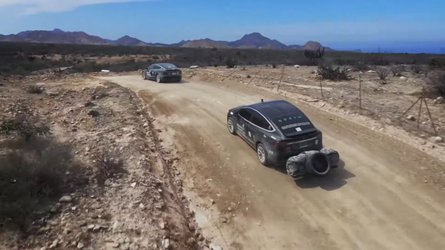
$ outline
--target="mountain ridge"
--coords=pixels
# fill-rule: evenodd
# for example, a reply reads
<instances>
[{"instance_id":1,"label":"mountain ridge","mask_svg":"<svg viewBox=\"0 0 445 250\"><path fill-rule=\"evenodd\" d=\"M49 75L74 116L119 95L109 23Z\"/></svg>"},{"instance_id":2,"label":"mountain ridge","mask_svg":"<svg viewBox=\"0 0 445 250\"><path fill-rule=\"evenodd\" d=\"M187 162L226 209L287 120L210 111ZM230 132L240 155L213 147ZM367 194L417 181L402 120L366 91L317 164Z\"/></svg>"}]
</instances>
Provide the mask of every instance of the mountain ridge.
<instances>
[{"instance_id":1,"label":"mountain ridge","mask_svg":"<svg viewBox=\"0 0 445 250\"><path fill-rule=\"evenodd\" d=\"M257 32L250 33L245 35L239 39L234 41L217 41L209 38L190 40L183 40L177 43L170 44L158 43L149 43L127 35L123 36L116 40L105 39L99 36L91 35L81 31L64 31L60 29L52 30L35 30L23 31L16 34L4 35L0 34L0 42L21 42L42 43L65 44L81 44L104 45L139 46L177 47L196 48L212 48L227 49L231 48L246 49L265 49L288 50L293 50L316 49L322 46L319 42L309 41L304 45L285 45L277 40L268 38Z\"/></svg>"}]
</instances>

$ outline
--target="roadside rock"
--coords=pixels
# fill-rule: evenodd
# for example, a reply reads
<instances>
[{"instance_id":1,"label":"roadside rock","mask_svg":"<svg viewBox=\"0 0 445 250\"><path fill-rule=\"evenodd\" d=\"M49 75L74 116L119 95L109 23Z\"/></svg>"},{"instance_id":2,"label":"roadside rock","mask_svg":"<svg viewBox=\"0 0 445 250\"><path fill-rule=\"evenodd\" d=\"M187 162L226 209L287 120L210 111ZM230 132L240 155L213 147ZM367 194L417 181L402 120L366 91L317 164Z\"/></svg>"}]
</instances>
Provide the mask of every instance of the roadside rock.
<instances>
[{"instance_id":1,"label":"roadside rock","mask_svg":"<svg viewBox=\"0 0 445 250\"><path fill-rule=\"evenodd\" d=\"M438 97L434 100L434 104L441 104L445 103L445 98L443 97Z\"/></svg>"},{"instance_id":2,"label":"roadside rock","mask_svg":"<svg viewBox=\"0 0 445 250\"><path fill-rule=\"evenodd\" d=\"M223 250L223 248L222 247L218 245L210 244L210 246L209 246L211 250Z\"/></svg>"},{"instance_id":3,"label":"roadside rock","mask_svg":"<svg viewBox=\"0 0 445 250\"><path fill-rule=\"evenodd\" d=\"M67 195L63 196L59 199L59 202L64 203L69 203L73 201L71 200L73 200L71 196Z\"/></svg>"},{"instance_id":4,"label":"roadside rock","mask_svg":"<svg viewBox=\"0 0 445 250\"><path fill-rule=\"evenodd\" d=\"M169 249L170 247L170 240L167 238L162 240L162 245L163 249Z\"/></svg>"},{"instance_id":5,"label":"roadside rock","mask_svg":"<svg viewBox=\"0 0 445 250\"><path fill-rule=\"evenodd\" d=\"M436 143L441 143L445 140L441 137L439 136L435 136L437 137L432 137L432 141Z\"/></svg>"},{"instance_id":6,"label":"roadside rock","mask_svg":"<svg viewBox=\"0 0 445 250\"><path fill-rule=\"evenodd\" d=\"M80 242L77 244L77 249L83 249L84 248L84 244Z\"/></svg>"},{"instance_id":7,"label":"roadside rock","mask_svg":"<svg viewBox=\"0 0 445 250\"><path fill-rule=\"evenodd\" d=\"M415 121L417 119L412 115L408 115L406 118L406 119L411 121Z\"/></svg>"},{"instance_id":8,"label":"roadside rock","mask_svg":"<svg viewBox=\"0 0 445 250\"><path fill-rule=\"evenodd\" d=\"M99 112L95 110L92 110L88 112L88 116L89 115L92 117L97 117L101 114Z\"/></svg>"},{"instance_id":9,"label":"roadside rock","mask_svg":"<svg viewBox=\"0 0 445 250\"><path fill-rule=\"evenodd\" d=\"M58 242L57 238L56 241L55 239L49 247L49 249L53 249L57 247L59 242Z\"/></svg>"}]
</instances>

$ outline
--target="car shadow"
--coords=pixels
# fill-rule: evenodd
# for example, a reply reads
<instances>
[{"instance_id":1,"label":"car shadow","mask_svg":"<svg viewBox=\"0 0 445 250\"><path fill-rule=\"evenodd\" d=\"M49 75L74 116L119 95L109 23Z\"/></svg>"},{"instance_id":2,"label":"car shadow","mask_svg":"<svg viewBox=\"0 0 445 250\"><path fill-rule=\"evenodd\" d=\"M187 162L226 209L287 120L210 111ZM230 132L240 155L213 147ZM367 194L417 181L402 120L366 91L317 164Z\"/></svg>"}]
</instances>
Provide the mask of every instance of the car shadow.
<instances>
[{"instance_id":1,"label":"car shadow","mask_svg":"<svg viewBox=\"0 0 445 250\"><path fill-rule=\"evenodd\" d=\"M159 84L176 84L174 85L179 84L183 84L187 82L185 81L178 82L176 81L164 81L161 83Z\"/></svg>"},{"instance_id":2,"label":"car shadow","mask_svg":"<svg viewBox=\"0 0 445 250\"><path fill-rule=\"evenodd\" d=\"M295 180L296 185L302 188L306 189L311 188L315 188L319 187L327 191L330 191L338 189L347 184L347 180L356 176L345 168L345 164L343 160L340 160L339 166L331 170L327 175L323 176L308 176L301 179Z\"/></svg>"}]
</instances>

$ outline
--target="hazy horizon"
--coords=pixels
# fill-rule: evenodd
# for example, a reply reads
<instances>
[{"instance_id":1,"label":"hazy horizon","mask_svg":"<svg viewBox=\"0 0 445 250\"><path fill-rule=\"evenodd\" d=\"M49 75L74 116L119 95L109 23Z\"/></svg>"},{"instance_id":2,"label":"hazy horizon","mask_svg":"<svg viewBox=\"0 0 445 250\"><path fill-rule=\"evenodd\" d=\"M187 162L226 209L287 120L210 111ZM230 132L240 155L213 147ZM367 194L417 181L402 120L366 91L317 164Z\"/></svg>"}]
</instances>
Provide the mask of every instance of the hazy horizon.
<instances>
[{"instance_id":1,"label":"hazy horizon","mask_svg":"<svg viewBox=\"0 0 445 250\"><path fill-rule=\"evenodd\" d=\"M248 33L257 32L288 45L295 44L301 45L310 40L320 41L323 45L339 50L359 50L372 52L445 53L445 33L442 25L445 21L445 2L434 0L419 1L405 0L363 2L339 0L326 2L321 0L309 1L296 1L284 0L272 4L268 1L249 0L239 1L232 0L220 1L142 0L67 0L62 2L51 0L0 0L0 34L13 34L27 30L51 30L59 28L65 31L82 31L108 39L117 39L125 35L131 36L147 42L174 43L184 40L208 38L215 40L233 41Z\"/></svg>"}]
</instances>

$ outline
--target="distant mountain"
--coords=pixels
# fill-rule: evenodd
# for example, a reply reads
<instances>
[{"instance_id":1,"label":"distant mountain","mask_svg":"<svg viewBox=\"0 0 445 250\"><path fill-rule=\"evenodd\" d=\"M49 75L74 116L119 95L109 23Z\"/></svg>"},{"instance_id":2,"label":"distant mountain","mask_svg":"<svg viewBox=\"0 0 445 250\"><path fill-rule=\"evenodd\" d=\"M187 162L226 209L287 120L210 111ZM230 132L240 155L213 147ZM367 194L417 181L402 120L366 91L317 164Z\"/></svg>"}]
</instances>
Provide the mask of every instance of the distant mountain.
<instances>
[{"instance_id":1,"label":"distant mountain","mask_svg":"<svg viewBox=\"0 0 445 250\"><path fill-rule=\"evenodd\" d=\"M153 43L147 43L136 38L127 35L115 40L104 39L98 36L90 35L84 32L67 32L59 29L55 29L51 31L39 30L21 32L17 34L5 35L0 35L0 41L19 42L47 43L60 44L82 44L105 45L139 46L172 47L201 48L229 48L252 49L273 49L282 50L287 49L300 50L317 48L322 45L318 42L312 41L307 42L304 46L298 45L292 45L288 46L276 40L268 38L257 32L245 35L240 39L232 42L220 41L216 41L208 38L195 40L182 41L173 44Z\"/></svg>"},{"instance_id":2,"label":"distant mountain","mask_svg":"<svg viewBox=\"0 0 445 250\"><path fill-rule=\"evenodd\" d=\"M25 42L44 43L71 44L95 44L102 45L109 44L110 41L97 36L93 36L88 34L84 32L66 32L59 29L56 29L52 31L34 30L36 31L27 31L21 32L15 35L8 35L1 37L1 41Z\"/></svg>"},{"instance_id":3,"label":"distant mountain","mask_svg":"<svg viewBox=\"0 0 445 250\"><path fill-rule=\"evenodd\" d=\"M131 37L127 35L125 36L124 36L115 41L114 43L118 45L129 46L145 46L150 45L138 39Z\"/></svg>"},{"instance_id":4,"label":"distant mountain","mask_svg":"<svg viewBox=\"0 0 445 250\"><path fill-rule=\"evenodd\" d=\"M290 45L286 47L289 49L296 50L304 50L304 46L300 45Z\"/></svg>"},{"instance_id":5,"label":"distant mountain","mask_svg":"<svg viewBox=\"0 0 445 250\"><path fill-rule=\"evenodd\" d=\"M276 40L273 40L268 38L257 32L245 35L240 39L229 43L230 47L239 48L265 49L285 49L289 48L285 45Z\"/></svg>"},{"instance_id":6,"label":"distant mountain","mask_svg":"<svg viewBox=\"0 0 445 250\"><path fill-rule=\"evenodd\" d=\"M227 42L221 41L216 41L206 38L207 39L203 39L188 41L181 45L181 47L185 47L202 48L230 48L227 44Z\"/></svg>"}]
</instances>

